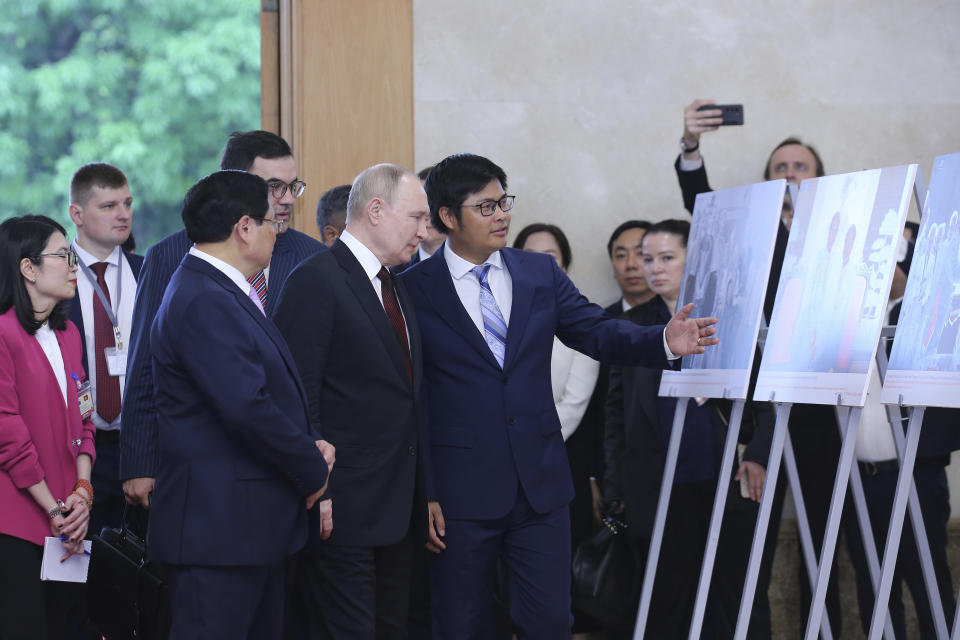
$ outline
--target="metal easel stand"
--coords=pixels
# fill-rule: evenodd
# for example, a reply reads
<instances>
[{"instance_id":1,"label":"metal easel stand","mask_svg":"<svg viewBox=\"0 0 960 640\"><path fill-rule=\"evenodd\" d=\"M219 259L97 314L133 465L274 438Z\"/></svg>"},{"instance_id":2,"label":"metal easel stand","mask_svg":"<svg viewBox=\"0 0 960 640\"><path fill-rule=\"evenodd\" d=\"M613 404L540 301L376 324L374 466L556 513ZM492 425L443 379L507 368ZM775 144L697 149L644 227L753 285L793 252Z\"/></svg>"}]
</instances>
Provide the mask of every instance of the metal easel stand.
<instances>
[{"instance_id":1,"label":"metal easel stand","mask_svg":"<svg viewBox=\"0 0 960 640\"><path fill-rule=\"evenodd\" d=\"M692 620L688 638L692 640L699 640L703 622L722 524L722 520L729 488L729 481L740 433L745 400L741 399L735 401L732 408L718 478L717 486L706 543Z\"/></svg>"},{"instance_id":2,"label":"metal easel stand","mask_svg":"<svg viewBox=\"0 0 960 640\"><path fill-rule=\"evenodd\" d=\"M898 499L902 499L901 492L906 493L906 506L909 511L929 604L938 639L945 640L951 634L947 624L933 563L919 499L912 473L914 468L921 426L925 407L911 407L906 437L899 425L901 419L899 410L902 406L902 397L900 407L888 405L888 415L900 463L900 467L888 531L883 567L881 571L881 586L885 591L879 590L874 612L875 619L877 603L889 600L905 515L903 506L898 509ZM885 379L888 362L886 351L882 342L876 357L880 379ZM919 170L915 190L921 210L922 206L921 194L916 189L922 190L923 178ZM883 329L880 337L889 339L893 337L895 327L889 326ZM960 626L954 619L952 639L960 639ZM916 431L914 444L910 442L912 429ZM874 638L872 620L869 638Z\"/></svg>"},{"instance_id":3,"label":"metal easel stand","mask_svg":"<svg viewBox=\"0 0 960 640\"><path fill-rule=\"evenodd\" d=\"M813 593L806 629L805 640L815 640L823 617L826 593L830 573L832 569L834 553L839 532L842 510L852 465L856 440L862 411L862 407L850 407L839 460L838 471L835 481L821 553L816 587Z\"/></svg>"},{"instance_id":4,"label":"metal easel stand","mask_svg":"<svg viewBox=\"0 0 960 640\"><path fill-rule=\"evenodd\" d=\"M734 640L746 640L756 589L758 576L764 548L785 441L788 432L787 423L792 405L791 403L777 403L776 421L768 461L765 483L752 544L735 632ZM772 396L770 402L776 402Z\"/></svg>"},{"instance_id":5,"label":"metal easel stand","mask_svg":"<svg viewBox=\"0 0 960 640\"><path fill-rule=\"evenodd\" d=\"M689 397L679 397L677 401L672 429L667 451L665 466L651 540L646 562L639 608L633 638L637 640L643 640L650 607L658 562L676 467Z\"/></svg>"},{"instance_id":6,"label":"metal easel stand","mask_svg":"<svg viewBox=\"0 0 960 640\"><path fill-rule=\"evenodd\" d=\"M893 575L898 553L909 494L915 490L912 485L914 467L917 451L924 407L911 408L905 447L898 445L901 461L884 552L880 582L874 607L869 636L870 640L877 640L880 636L878 618L886 608L892 586ZM939 610L938 637L945 639L947 631L934 575L932 593L928 582L927 586L932 610ZM919 550L921 534L915 531L918 542L918 552L923 553ZM925 530L921 539L926 543ZM925 582L927 578L927 570L924 566ZM935 606L933 599L935 594L937 599ZM932 562L929 573L933 573ZM922 558L921 563L926 564Z\"/></svg>"}]
</instances>

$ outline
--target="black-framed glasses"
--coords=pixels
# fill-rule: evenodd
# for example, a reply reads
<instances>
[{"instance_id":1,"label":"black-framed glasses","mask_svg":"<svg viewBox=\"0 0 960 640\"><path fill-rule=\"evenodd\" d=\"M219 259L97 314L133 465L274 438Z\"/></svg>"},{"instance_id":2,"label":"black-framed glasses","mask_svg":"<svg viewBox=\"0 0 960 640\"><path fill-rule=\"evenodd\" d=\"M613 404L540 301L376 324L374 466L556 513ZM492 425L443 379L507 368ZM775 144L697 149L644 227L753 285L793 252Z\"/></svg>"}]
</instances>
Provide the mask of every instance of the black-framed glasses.
<instances>
[{"instance_id":1,"label":"black-framed glasses","mask_svg":"<svg viewBox=\"0 0 960 640\"><path fill-rule=\"evenodd\" d=\"M513 207L516 196L512 195L505 195L498 200L488 199L476 204L464 204L463 207L470 207L477 208L482 216L488 217L494 214L496 207L498 207L504 212L510 211Z\"/></svg>"},{"instance_id":2,"label":"black-framed glasses","mask_svg":"<svg viewBox=\"0 0 960 640\"><path fill-rule=\"evenodd\" d=\"M293 198L299 198L303 193L307 184L300 180L295 180L288 184L278 180L268 181L268 187L271 193L276 200L282 199L289 189Z\"/></svg>"},{"instance_id":3,"label":"black-framed glasses","mask_svg":"<svg viewBox=\"0 0 960 640\"><path fill-rule=\"evenodd\" d=\"M275 229L278 234L283 232L283 229L288 225L288 220L284 219L270 218L265 217L260 219L261 222L268 222L274 225Z\"/></svg>"},{"instance_id":4,"label":"black-framed glasses","mask_svg":"<svg viewBox=\"0 0 960 640\"><path fill-rule=\"evenodd\" d=\"M37 254L39 255L36 257L58 257L66 260L68 268L73 268L77 266L79 262L79 256L72 250L68 250L63 252Z\"/></svg>"}]
</instances>

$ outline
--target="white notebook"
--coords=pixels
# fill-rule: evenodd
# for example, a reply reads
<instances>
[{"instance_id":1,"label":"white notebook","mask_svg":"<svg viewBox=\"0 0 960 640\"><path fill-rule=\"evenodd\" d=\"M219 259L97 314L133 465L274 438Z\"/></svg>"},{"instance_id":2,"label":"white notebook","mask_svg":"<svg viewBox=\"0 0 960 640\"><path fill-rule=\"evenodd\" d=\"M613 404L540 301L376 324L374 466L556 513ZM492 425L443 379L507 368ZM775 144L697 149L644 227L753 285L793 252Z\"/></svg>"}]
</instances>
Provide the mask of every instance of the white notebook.
<instances>
[{"instance_id":1,"label":"white notebook","mask_svg":"<svg viewBox=\"0 0 960 640\"><path fill-rule=\"evenodd\" d=\"M85 539L84 544L85 554L73 555L63 562L59 561L65 552L62 542L56 537L45 537L44 550L41 567L41 581L60 581L86 583L90 557L91 541Z\"/></svg>"}]
</instances>

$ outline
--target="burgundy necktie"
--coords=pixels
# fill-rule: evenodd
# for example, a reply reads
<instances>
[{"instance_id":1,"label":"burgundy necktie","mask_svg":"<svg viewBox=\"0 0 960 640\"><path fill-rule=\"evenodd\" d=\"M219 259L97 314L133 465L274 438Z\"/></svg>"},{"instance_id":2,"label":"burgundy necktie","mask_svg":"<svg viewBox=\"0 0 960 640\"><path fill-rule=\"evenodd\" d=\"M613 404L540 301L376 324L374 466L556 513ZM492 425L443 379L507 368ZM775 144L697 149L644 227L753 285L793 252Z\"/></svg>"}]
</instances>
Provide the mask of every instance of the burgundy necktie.
<instances>
[{"instance_id":1,"label":"burgundy necktie","mask_svg":"<svg viewBox=\"0 0 960 640\"><path fill-rule=\"evenodd\" d=\"M397 339L401 346L404 354L404 359L411 382L412 380L412 370L409 346L405 322L395 294L392 275L383 265L377 275L381 282L381 290L384 307L389 321Z\"/></svg>"},{"instance_id":2,"label":"burgundy necktie","mask_svg":"<svg viewBox=\"0 0 960 640\"><path fill-rule=\"evenodd\" d=\"M267 281L263 270L262 269L248 278L248 282L253 286L261 302L262 307L266 307L267 287Z\"/></svg>"},{"instance_id":3,"label":"burgundy necktie","mask_svg":"<svg viewBox=\"0 0 960 640\"><path fill-rule=\"evenodd\" d=\"M99 415L105 422L110 423L119 415L121 408L121 396L118 376L110 376L106 361L105 349L116 346L113 326L100 298L94 291L92 300L94 317L96 384L96 408ZM105 272L109 263L103 262L96 262L89 267L97 276L97 282L103 292L108 303L110 303L110 294L105 278Z\"/></svg>"}]
</instances>

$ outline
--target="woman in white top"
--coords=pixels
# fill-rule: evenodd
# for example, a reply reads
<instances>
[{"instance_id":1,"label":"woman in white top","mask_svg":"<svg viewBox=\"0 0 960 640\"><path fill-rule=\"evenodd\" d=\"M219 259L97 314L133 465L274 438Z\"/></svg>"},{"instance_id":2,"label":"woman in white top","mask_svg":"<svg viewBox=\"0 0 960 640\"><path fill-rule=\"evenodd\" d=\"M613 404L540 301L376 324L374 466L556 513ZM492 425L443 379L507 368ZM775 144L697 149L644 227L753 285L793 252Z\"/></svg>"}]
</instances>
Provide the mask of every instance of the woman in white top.
<instances>
[{"instance_id":1,"label":"woman in white top","mask_svg":"<svg viewBox=\"0 0 960 640\"><path fill-rule=\"evenodd\" d=\"M75 296L78 260L68 245L63 227L43 215L7 219L0 226L0 559L0 639L62 638L67 634L63 623L85 618L83 596L76 583L40 582L40 571L45 537L61 537L62 549L54 560L82 553L93 495L89 479L94 457L93 424L82 417L80 397L88 393L81 361L81 343L78 330L67 318L67 302ZM92 410L92 400L85 406Z\"/></svg>"},{"instance_id":2,"label":"woman in white top","mask_svg":"<svg viewBox=\"0 0 960 640\"><path fill-rule=\"evenodd\" d=\"M554 337L551 361L551 377L553 396L570 462L576 494L570 506L572 544L574 548L593 531L593 503L600 495L592 476L599 473L593 469L595 460L602 455L602 421L598 416L586 415L597 381L600 364L587 356L564 345L558 338ZM553 256L562 270L567 273L572 259L569 243L564 233L555 225L536 223L521 229L513 247ZM599 630L599 625L575 611L574 637L580 637L581 632ZM595 447L601 447L598 454Z\"/></svg>"}]
</instances>

